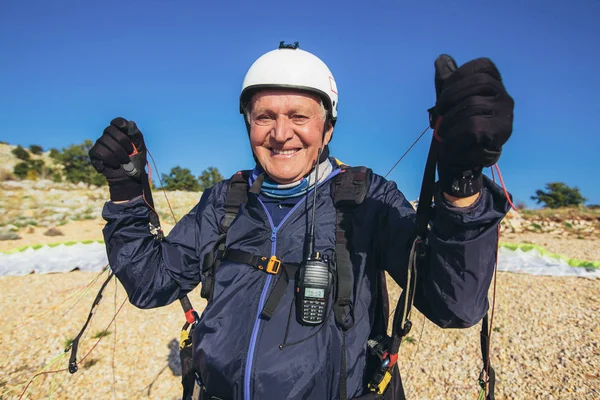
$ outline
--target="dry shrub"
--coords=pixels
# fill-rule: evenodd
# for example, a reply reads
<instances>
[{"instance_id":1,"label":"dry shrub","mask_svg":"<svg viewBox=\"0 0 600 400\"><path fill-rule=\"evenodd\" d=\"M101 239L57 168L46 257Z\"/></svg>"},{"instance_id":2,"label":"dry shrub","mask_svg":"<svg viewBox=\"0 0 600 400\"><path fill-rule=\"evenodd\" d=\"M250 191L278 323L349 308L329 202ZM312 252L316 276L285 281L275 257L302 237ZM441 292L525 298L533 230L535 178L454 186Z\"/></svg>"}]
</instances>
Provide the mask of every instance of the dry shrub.
<instances>
[{"instance_id":1,"label":"dry shrub","mask_svg":"<svg viewBox=\"0 0 600 400\"><path fill-rule=\"evenodd\" d=\"M29 180L37 180L39 177L39 175L37 171L30 169L31 170L27 171L26 179Z\"/></svg>"}]
</instances>

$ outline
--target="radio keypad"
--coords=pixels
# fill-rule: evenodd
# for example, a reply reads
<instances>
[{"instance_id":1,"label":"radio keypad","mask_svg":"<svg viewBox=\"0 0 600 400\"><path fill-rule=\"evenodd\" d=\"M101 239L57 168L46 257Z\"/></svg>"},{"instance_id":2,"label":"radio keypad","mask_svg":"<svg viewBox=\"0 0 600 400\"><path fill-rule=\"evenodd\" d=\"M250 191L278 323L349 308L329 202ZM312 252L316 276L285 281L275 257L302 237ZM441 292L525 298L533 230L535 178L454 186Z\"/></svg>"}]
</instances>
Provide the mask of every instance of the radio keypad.
<instances>
[{"instance_id":1,"label":"radio keypad","mask_svg":"<svg viewBox=\"0 0 600 400\"><path fill-rule=\"evenodd\" d=\"M317 321L321 320L324 312L324 301L308 300L304 300L304 319L308 321Z\"/></svg>"}]
</instances>

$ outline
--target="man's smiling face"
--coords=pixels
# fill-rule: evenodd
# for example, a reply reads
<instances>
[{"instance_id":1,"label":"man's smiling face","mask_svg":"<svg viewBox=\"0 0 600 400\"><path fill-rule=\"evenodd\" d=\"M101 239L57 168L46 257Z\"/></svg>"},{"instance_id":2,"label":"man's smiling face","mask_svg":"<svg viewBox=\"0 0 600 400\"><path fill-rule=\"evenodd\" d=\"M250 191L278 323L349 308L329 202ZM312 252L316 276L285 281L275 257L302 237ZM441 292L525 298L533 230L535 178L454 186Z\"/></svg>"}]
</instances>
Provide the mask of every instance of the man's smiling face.
<instances>
[{"instance_id":1,"label":"man's smiling face","mask_svg":"<svg viewBox=\"0 0 600 400\"><path fill-rule=\"evenodd\" d=\"M249 108L250 140L252 149L260 164L270 178L281 184L296 182L301 179L310 172L317 158L318 150L329 143L334 128L329 124L324 135L326 114L321 101L317 95L291 90L265 90L257 93L252 97Z\"/></svg>"}]
</instances>

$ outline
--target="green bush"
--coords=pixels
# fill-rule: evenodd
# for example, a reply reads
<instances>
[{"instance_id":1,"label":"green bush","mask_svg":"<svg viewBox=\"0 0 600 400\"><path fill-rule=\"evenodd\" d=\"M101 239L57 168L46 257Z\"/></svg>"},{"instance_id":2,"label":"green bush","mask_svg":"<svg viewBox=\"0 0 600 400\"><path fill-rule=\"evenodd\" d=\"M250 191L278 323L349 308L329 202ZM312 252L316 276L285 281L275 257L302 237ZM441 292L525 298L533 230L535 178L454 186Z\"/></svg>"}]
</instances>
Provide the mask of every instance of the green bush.
<instances>
[{"instance_id":1,"label":"green bush","mask_svg":"<svg viewBox=\"0 0 600 400\"><path fill-rule=\"evenodd\" d=\"M535 196L531 196L531 199L537 201L537 204L544 203L547 208L556 208L582 205L587 200L581 194L578 188L576 187L571 188L562 182L554 182L546 184L546 192L538 189Z\"/></svg>"},{"instance_id":2,"label":"green bush","mask_svg":"<svg viewBox=\"0 0 600 400\"><path fill-rule=\"evenodd\" d=\"M20 145L18 146L12 150L12 154L16 156L19 159L26 161L30 159L30 156L28 152L23 148Z\"/></svg>"},{"instance_id":3,"label":"green bush","mask_svg":"<svg viewBox=\"0 0 600 400\"><path fill-rule=\"evenodd\" d=\"M29 149L31 153L36 155L40 155L43 153L43 149L41 146L37 145L30 145Z\"/></svg>"},{"instance_id":4,"label":"green bush","mask_svg":"<svg viewBox=\"0 0 600 400\"><path fill-rule=\"evenodd\" d=\"M28 162L30 170L34 171L39 175L41 175L45 165L44 166L44 161L40 159L36 160L31 160Z\"/></svg>"},{"instance_id":5,"label":"green bush","mask_svg":"<svg viewBox=\"0 0 600 400\"><path fill-rule=\"evenodd\" d=\"M27 178L26 177L29 170L29 165L25 162L21 162L17 164L16 164L13 170L14 175L21 179Z\"/></svg>"}]
</instances>

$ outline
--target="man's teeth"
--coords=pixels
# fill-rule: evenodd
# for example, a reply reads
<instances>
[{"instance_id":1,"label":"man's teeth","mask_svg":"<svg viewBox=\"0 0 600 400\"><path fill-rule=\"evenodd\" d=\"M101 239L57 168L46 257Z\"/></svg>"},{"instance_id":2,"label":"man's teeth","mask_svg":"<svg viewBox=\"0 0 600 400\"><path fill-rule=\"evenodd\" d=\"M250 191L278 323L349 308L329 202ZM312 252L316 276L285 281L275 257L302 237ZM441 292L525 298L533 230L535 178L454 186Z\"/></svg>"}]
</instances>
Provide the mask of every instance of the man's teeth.
<instances>
[{"instance_id":1,"label":"man's teeth","mask_svg":"<svg viewBox=\"0 0 600 400\"><path fill-rule=\"evenodd\" d=\"M293 154L299 150L296 149L286 150L282 150L272 149L272 150L275 154L288 155L289 155Z\"/></svg>"}]
</instances>

